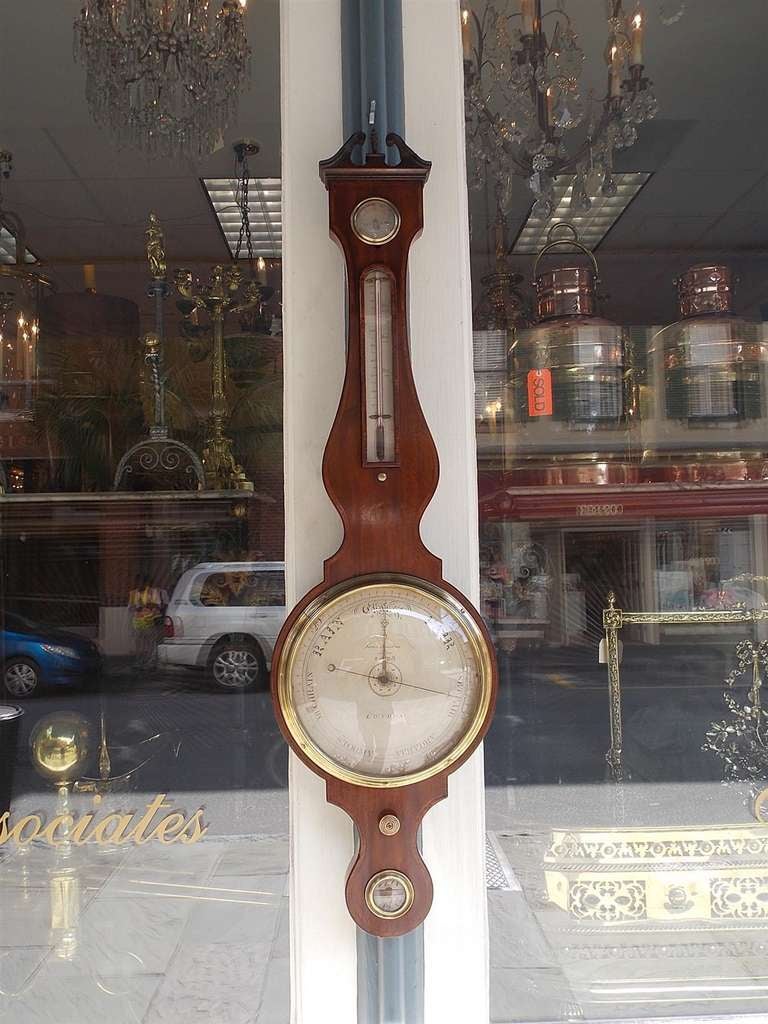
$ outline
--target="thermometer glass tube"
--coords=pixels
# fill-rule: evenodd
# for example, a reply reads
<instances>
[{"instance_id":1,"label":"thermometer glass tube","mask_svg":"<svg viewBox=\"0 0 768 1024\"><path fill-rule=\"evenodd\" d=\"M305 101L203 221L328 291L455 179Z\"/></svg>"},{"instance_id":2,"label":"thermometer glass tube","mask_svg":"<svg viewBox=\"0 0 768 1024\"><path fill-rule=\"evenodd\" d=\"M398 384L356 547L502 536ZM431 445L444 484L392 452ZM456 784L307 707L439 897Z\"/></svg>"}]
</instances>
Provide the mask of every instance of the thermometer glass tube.
<instances>
[{"instance_id":1,"label":"thermometer glass tube","mask_svg":"<svg viewBox=\"0 0 768 1024\"><path fill-rule=\"evenodd\" d=\"M382 270L372 269L364 275L362 288L364 340L365 424L365 454L367 463L390 463L395 461L396 454L394 412L393 347L392 321L393 317L393 284L389 275Z\"/></svg>"}]
</instances>

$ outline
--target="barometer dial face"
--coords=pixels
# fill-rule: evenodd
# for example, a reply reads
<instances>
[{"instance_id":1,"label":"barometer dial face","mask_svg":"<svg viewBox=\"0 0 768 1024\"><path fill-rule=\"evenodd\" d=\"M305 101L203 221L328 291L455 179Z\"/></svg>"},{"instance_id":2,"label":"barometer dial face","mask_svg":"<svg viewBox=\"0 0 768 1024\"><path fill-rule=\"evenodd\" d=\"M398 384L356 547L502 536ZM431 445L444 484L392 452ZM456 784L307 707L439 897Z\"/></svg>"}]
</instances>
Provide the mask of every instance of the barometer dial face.
<instances>
[{"instance_id":1,"label":"barometer dial face","mask_svg":"<svg viewBox=\"0 0 768 1024\"><path fill-rule=\"evenodd\" d=\"M395 206L387 200L374 197L363 201L356 206L351 215L351 225L354 232L361 240L371 245L382 245L388 242L396 236L400 228L401 220L399 212Z\"/></svg>"},{"instance_id":2,"label":"barometer dial face","mask_svg":"<svg viewBox=\"0 0 768 1024\"><path fill-rule=\"evenodd\" d=\"M371 582L341 585L316 599L297 620L287 638L279 675L280 702L287 726L297 744L314 764L343 781L375 787L395 786L427 779L453 764L472 744L482 727L491 701L492 675L490 657L477 623L461 604L440 587L394 575Z\"/></svg>"}]
</instances>

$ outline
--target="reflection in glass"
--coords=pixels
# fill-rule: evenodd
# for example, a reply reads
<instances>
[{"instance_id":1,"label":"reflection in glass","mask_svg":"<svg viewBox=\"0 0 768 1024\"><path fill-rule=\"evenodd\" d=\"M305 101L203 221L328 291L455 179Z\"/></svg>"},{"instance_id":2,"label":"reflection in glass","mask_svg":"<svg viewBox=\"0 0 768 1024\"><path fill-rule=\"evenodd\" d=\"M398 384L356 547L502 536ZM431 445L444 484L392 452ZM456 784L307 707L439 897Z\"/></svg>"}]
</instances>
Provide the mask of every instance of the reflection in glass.
<instances>
[{"instance_id":1,"label":"reflection in glass","mask_svg":"<svg viewBox=\"0 0 768 1024\"><path fill-rule=\"evenodd\" d=\"M624 483L637 478L630 464L634 407L630 378L630 354L627 334L622 328L598 316L596 289L597 267L592 256L593 267L570 265L535 274L538 324L520 330L509 354L509 392L505 463L511 485ZM582 248L577 241L552 237L535 262L553 248L565 244Z\"/></svg>"},{"instance_id":2,"label":"reflection in glass","mask_svg":"<svg viewBox=\"0 0 768 1024\"><path fill-rule=\"evenodd\" d=\"M647 400L644 433L643 475L645 479L703 482L735 481L762 478L766 455L766 350L761 326L733 313L733 296L735 281L732 270L725 265L692 265L677 281L681 320L657 332L650 341L648 352L649 371L653 376L644 391Z\"/></svg>"}]
</instances>

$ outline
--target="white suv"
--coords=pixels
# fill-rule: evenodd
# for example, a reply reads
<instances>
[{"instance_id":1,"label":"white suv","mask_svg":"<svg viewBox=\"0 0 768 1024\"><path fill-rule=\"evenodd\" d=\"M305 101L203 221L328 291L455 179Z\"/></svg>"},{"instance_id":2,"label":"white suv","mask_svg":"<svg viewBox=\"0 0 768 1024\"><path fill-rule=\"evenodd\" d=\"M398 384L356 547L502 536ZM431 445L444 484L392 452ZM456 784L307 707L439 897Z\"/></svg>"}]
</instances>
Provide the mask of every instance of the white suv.
<instances>
[{"instance_id":1,"label":"white suv","mask_svg":"<svg viewBox=\"0 0 768 1024\"><path fill-rule=\"evenodd\" d=\"M265 688L275 641L286 614L285 603L284 562L214 562L198 564L180 576L166 611L164 639L158 646L158 660L161 665L173 665L207 670L213 682L224 689L239 690L256 687Z\"/></svg>"}]
</instances>

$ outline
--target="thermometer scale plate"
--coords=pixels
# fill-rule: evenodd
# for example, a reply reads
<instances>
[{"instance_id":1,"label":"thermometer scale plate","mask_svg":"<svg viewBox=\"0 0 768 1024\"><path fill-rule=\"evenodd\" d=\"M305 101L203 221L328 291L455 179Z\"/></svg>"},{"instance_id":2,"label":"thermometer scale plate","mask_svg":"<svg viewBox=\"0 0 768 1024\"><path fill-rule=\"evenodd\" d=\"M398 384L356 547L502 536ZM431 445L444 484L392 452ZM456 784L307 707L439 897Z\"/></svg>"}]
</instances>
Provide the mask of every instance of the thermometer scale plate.
<instances>
[{"instance_id":1,"label":"thermometer scale plate","mask_svg":"<svg viewBox=\"0 0 768 1024\"><path fill-rule=\"evenodd\" d=\"M393 463L396 457L393 361L393 282L391 276L383 269L372 269L364 275L362 286L362 310L364 337L365 418L366 458L368 463Z\"/></svg>"}]
</instances>

